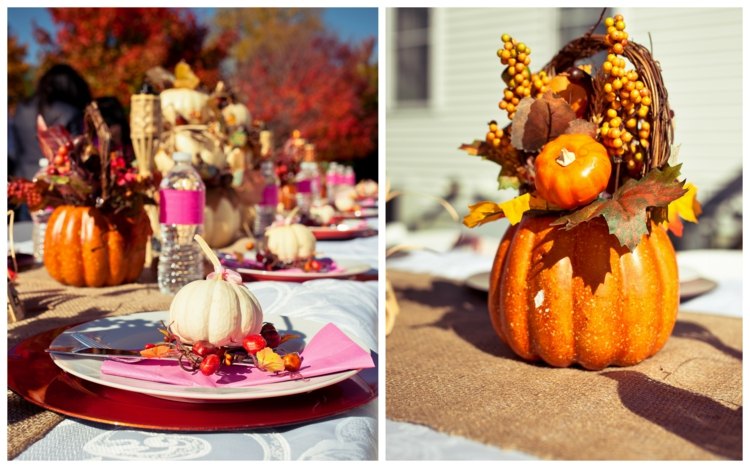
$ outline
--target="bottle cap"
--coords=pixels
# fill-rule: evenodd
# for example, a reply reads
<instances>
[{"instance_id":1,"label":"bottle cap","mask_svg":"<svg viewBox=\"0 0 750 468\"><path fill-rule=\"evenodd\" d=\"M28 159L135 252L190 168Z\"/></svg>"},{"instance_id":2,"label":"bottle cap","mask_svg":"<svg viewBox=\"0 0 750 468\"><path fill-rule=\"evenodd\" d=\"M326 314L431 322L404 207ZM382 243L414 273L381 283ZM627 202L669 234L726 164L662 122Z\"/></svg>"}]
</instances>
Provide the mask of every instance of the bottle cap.
<instances>
[{"instance_id":1,"label":"bottle cap","mask_svg":"<svg viewBox=\"0 0 750 468\"><path fill-rule=\"evenodd\" d=\"M172 157L173 161L178 162L191 162L192 160L192 155L188 153L184 152L173 152Z\"/></svg>"}]
</instances>

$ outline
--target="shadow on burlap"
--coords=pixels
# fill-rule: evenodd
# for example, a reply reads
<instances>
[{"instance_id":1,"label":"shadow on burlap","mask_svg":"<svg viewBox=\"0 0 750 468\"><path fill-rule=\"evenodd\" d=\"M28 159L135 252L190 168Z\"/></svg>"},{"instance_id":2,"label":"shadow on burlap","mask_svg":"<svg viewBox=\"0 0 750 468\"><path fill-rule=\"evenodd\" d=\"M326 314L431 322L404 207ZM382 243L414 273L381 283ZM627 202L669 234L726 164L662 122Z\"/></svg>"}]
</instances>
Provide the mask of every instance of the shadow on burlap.
<instances>
[{"instance_id":1,"label":"shadow on burlap","mask_svg":"<svg viewBox=\"0 0 750 468\"><path fill-rule=\"evenodd\" d=\"M401 310L392 334L387 338L386 399L388 418L425 425L439 431L512 450L518 450L547 459L742 459L742 320L680 311L672 337L657 355L635 366L592 372L577 367L562 369L521 361L497 338L487 315L486 294L471 290L461 284L439 278L389 271Z\"/></svg>"},{"instance_id":2,"label":"shadow on burlap","mask_svg":"<svg viewBox=\"0 0 750 468\"><path fill-rule=\"evenodd\" d=\"M159 292L155 279L155 270L144 270L139 282L115 287L91 288L76 288L64 286L49 277L44 268L36 268L20 274L16 285L27 316L23 320L8 325L8 350L24 340L46 331L63 326L94 320L103 317L129 314L143 311L168 310L172 298ZM63 420L63 416L31 404L8 389L8 458L13 459Z\"/></svg>"}]
</instances>

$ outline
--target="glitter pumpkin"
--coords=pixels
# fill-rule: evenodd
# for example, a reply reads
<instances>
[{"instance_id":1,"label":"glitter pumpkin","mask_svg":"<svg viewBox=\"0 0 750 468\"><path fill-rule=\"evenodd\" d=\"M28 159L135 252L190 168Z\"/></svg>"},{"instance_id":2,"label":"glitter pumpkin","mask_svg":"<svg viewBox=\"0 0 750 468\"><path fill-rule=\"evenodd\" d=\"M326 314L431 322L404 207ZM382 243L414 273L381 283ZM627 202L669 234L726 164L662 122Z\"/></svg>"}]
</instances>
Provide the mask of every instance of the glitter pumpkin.
<instances>
[{"instance_id":1,"label":"glitter pumpkin","mask_svg":"<svg viewBox=\"0 0 750 468\"><path fill-rule=\"evenodd\" d=\"M489 299L490 318L497 335L521 358L531 361L542 360L553 366L566 367L576 364L591 370L601 369L611 365L620 366L634 365L655 354L664 346L674 327L679 303L678 271L674 249L664 229L652 224L651 230L632 252L621 246L615 237L609 233L603 218L597 218L567 231L550 225L556 218L552 216L525 216L519 224L510 227L500 243L491 272Z\"/></svg>"}]
</instances>

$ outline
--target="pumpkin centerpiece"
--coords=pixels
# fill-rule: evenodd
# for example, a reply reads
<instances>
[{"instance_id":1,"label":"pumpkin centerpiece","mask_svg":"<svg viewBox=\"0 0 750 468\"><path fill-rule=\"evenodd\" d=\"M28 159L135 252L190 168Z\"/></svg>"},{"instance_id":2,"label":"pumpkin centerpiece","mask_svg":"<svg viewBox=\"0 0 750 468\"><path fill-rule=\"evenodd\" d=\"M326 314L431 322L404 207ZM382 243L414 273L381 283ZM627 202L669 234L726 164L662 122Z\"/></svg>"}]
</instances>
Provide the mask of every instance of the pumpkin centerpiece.
<instances>
[{"instance_id":1,"label":"pumpkin centerpiece","mask_svg":"<svg viewBox=\"0 0 750 468\"><path fill-rule=\"evenodd\" d=\"M38 136L43 155L50 161L45 175L40 175L33 181L18 179L9 182L9 197L11 202L26 203L32 211L49 207L55 208L48 221L44 242L44 264L51 277L63 284L79 287L113 286L138 280L144 266L148 239L151 234L151 226L143 204L154 203L147 194L155 185L151 176L139 174L133 158L118 147L110 147L110 132L94 101L85 109L85 134L74 138L62 127L48 127L40 116L38 123Z\"/></svg>"},{"instance_id":2,"label":"pumpkin centerpiece","mask_svg":"<svg viewBox=\"0 0 750 468\"><path fill-rule=\"evenodd\" d=\"M659 352L672 332L679 304L679 282L676 255L666 230L681 231L681 221L671 214L676 203L691 207L684 219L694 220L701 208L684 182L678 180L680 166L669 166L672 137L670 110L657 63L645 48L628 40L622 15L606 19L607 35L588 34L570 43L538 73L529 72L530 49L505 33L497 56L506 67L503 77L506 87L499 107L507 112L510 124L502 129L492 120L485 140L461 146L463 150L501 164L500 188L517 188L522 195L503 203L483 202L472 205L463 223L471 227L505 217L512 223L500 242L491 273L488 306L491 324L500 338L521 358L560 367L577 364L587 369L633 365ZM609 53L603 66L591 77L591 66L573 64L605 49Z\"/></svg>"}]
</instances>

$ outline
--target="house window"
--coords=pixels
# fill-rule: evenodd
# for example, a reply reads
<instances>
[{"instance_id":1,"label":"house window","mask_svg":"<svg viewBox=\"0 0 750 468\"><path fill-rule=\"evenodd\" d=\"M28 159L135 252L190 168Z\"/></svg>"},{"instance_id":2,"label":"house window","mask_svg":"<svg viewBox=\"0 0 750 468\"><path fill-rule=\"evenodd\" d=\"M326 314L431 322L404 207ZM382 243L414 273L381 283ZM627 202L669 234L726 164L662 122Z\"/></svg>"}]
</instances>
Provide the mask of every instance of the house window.
<instances>
[{"instance_id":1,"label":"house window","mask_svg":"<svg viewBox=\"0 0 750 468\"><path fill-rule=\"evenodd\" d=\"M400 8L395 10L396 14L396 79L396 101L401 105L426 105L430 98L429 66L430 68L429 53L430 11L426 8Z\"/></svg>"}]
</instances>

